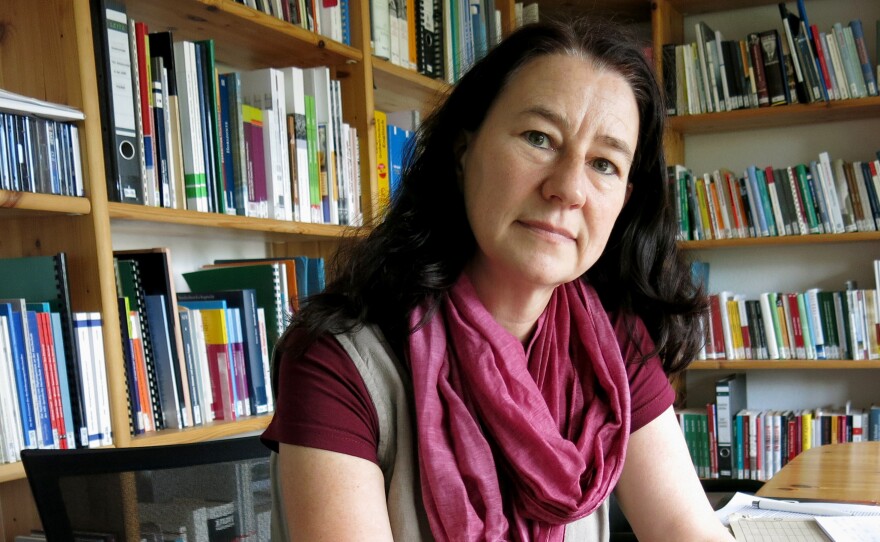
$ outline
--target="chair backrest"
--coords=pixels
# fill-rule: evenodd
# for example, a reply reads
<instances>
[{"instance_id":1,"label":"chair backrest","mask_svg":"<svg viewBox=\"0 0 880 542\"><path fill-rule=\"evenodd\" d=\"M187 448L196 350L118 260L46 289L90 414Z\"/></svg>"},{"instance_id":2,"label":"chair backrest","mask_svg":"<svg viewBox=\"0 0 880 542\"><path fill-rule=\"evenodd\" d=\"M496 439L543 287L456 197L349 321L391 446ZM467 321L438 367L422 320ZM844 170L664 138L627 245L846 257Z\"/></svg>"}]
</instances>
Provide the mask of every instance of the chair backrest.
<instances>
[{"instance_id":1,"label":"chair backrest","mask_svg":"<svg viewBox=\"0 0 880 542\"><path fill-rule=\"evenodd\" d=\"M89 539L120 542L126 540L211 540L269 540L271 505L268 451L256 436L190 444L116 449L56 450L23 450L22 459L39 514L48 540L74 540L74 533L92 533Z\"/></svg>"}]
</instances>

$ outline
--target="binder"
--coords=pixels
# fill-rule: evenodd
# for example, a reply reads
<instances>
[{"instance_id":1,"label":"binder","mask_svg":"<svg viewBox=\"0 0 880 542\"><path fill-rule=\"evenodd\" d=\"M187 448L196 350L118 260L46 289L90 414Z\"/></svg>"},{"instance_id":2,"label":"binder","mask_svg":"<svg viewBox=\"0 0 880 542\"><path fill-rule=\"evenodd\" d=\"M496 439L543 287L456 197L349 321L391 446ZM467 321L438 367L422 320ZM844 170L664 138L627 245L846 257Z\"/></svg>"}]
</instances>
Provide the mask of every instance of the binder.
<instances>
[{"instance_id":1,"label":"binder","mask_svg":"<svg viewBox=\"0 0 880 542\"><path fill-rule=\"evenodd\" d=\"M111 0L96 0L90 3L99 95L99 106L100 110L108 195L111 200L126 203L144 204L144 186L140 168L141 158L136 129L136 94L132 84L132 69L128 30L128 19L124 7Z\"/></svg>"},{"instance_id":2,"label":"binder","mask_svg":"<svg viewBox=\"0 0 880 542\"><path fill-rule=\"evenodd\" d=\"M80 371L80 362L74 339L75 335L67 275L67 260L65 252L60 252L55 255L0 259L0 298L24 298L29 302L49 302L51 311L59 313L61 318L64 351L69 379L69 388L77 446L88 447L88 439L84 409L85 402Z\"/></svg>"},{"instance_id":3,"label":"binder","mask_svg":"<svg viewBox=\"0 0 880 542\"><path fill-rule=\"evenodd\" d=\"M416 13L418 21L416 26L417 40L417 68L420 73L433 78L443 78L442 62L441 21L440 1L434 0L416 0Z\"/></svg>"}]
</instances>

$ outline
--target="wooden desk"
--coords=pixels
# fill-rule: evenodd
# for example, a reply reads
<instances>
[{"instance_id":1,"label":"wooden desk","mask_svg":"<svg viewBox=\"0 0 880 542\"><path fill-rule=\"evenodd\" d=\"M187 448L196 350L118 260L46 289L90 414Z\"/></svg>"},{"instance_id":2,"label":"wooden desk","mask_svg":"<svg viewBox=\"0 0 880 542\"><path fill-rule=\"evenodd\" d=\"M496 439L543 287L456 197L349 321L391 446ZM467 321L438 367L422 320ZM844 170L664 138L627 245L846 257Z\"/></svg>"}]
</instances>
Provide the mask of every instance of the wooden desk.
<instances>
[{"instance_id":1,"label":"wooden desk","mask_svg":"<svg viewBox=\"0 0 880 542\"><path fill-rule=\"evenodd\" d=\"M802 453L784 467L755 494L759 496L786 499L807 499L825 501L842 501L866 504L880 504L880 442L847 443L828 445L808 450Z\"/></svg>"}]
</instances>

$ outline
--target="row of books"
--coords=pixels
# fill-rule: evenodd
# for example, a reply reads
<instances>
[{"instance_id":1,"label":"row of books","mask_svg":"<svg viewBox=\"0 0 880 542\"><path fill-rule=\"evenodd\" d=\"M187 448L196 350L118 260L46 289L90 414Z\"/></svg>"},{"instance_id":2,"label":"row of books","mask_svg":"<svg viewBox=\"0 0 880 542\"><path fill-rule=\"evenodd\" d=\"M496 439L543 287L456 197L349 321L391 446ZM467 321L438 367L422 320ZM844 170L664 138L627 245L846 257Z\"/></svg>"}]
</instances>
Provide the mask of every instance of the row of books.
<instances>
[{"instance_id":1,"label":"row of books","mask_svg":"<svg viewBox=\"0 0 880 542\"><path fill-rule=\"evenodd\" d=\"M855 19L845 25L836 21L827 32L820 32L817 26L809 23L803 0L798 0L799 16L789 11L784 2L779 3L781 30L775 28L751 33L744 39L724 39L721 32L700 21L695 24L696 41L688 44L663 44L663 72L669 115L688 115L800 103L858 98L878 95L876 65L869 56L861 20Z\"/></svg>"},{"instance_id":2,"label":"row of books","mask_svg":"<svg viewBox=\"0 0 880 542\"><path fill-rule=\"evenodd\" d=\"M361 220L359 158L357 131L343 121L340 82L330 79L328 67L267 69L218 74L212 40L174 41L171 31L150 33L146 24L127 17L123 8L113 7L92 15L105 31L95 48L103 92L102 107L110 199L114 201L283 220L335 224L359 224ZM112 94L118 88L131 89L131 96Z\"/></svg>"},{"instance_id":3,"label":"row of books","mask_svg":"<svg viewBox=\"0 0 880 542\"><path fill-rule=\"evenodd\" d=\"M274 409L270 388L269 354L286 326L290 313L298 308L302 298L322 290L324 284L323 259L300 256L274 259L219 261L182 275L191 291L177 293L173 282L170 250L163 248L115 251L120 322L128 392L131 434L202 425L216 420L231 421L243 416L262 415Z\"/></svg>"},{"instance_id":4,"label":"row of books","mask_svg":"<svg viewBox=\"0 0 880 542\"><path fill-rule=\"evenodd\" d=\"M880 440L880 405L867 408L855 408L849 403L842 407L821 407L806 409L762 409L748 408L746 374L735 374L717 379L715 389L716 401L703 406L677 409L676 413L697 474L703 478L726 478L767 480L803 451L826 444Z\"/></svg>"},{"instance_id":5,"label":"row of books","mask_svg":"<svg viewBox=\"0 0 880 542\"><path fill-rule=\"evenodd\" d=\"M837 291L824 291L814 287L804 292L788 293L766 292L759 295L758 299L746 299L746 296L725 292L710 294L710 313L703 323L705 335L704 347L699 354L700 359L783 359L880 359L880 308L876 289L852 289Z\"/></svg>"},{"instance_id":6,"label":"row of books","mask_svg":"<svg viewBox=\"0 0 880 542\"><path fill-rule=\"evenodd\" d=\"M49 118L3 111L0 106L0 189L72 196L85 196L78 126L74 124Z\"/></svg>"},{"instance_id":7,"label":"row of books","mask_svg":"<svg viewBox=\"0 0 880 542\"><path fill-rule=\"evenodd\" d=\"M501 13L490 0L370 0L371 47L375 55L403 67L415 70L427 76L453 83L477 60L502 39L502 22ZM516 26L538 21L538 2L526 4L517 1L514 5Z\"/></svg>"},{"instance_id":8,"label":"row of books","mask_svg":"<svg viewBox=\"0 0 880 542\"><path fill-rule=\"evenodd\" d=\"M325 36L344 44L351 45L350 32L351 26L350 22L351 4L352 0L236 0L236 2L318 34Z\"/></svg>"},{"instance_id":9,"label":"row of books","mask_svg":"<svg viewBox=\"0 0 880 542\"><path fill-rule=\"evenodd\" d=\"M677 165L668 167L667 176L673 190L681 240L697 240L876 231L880 229L880 150L876 159L852 162L831 158L827 152L820 153L817 160L785 167L759 167L751 164L740 176L725 168L697 175L685 166Z\"/></svg>"},{"instance_id":10,"label":"row of books","mask_svg":"<svg viewBox=\"0 0 880 542\"><path fill-rule=\"evenodd\" d=\"M21 449L29 448L69 449L113 445L104 355L102 317L98 312L74 312L70 309L66 253L56 255L0 259L0 461L19 461Z\"/></svg>"},{"instance_id":11,"label":"row of books","mask_svg":"<svg viewBox=\"0 0 880 542\"><path fill-rule=\"evenodd\" d=\"M875 406L868 409L798 409L792 410L744 409L737 412L733 425L734 441L732 449L733 463L732 478L742 479L767 480L788 462L807 449L823 445L843 442L880 441L880 407ZM680 409L677 413L682 430L698 475L703 478L720 478L716 462L711 457L718 454L712 442L717 435L711 435L711 420L715 417L716 405L710 404L704 408Z\"/></svg>"},{"instance_id":12,"label":"row of books","mask_svg":"<svg viewBox=\"0 0 880 542\"><path fill-rule=\"evenodd\" d=\"M414 130L391 124L388 119L388 115L381 111L374 111L376 142L377 170L377 188L379 208L385 209L398 190L401 182L401 177L412 152L411 145L414 135Z\"/></svg>"}]
</instances>

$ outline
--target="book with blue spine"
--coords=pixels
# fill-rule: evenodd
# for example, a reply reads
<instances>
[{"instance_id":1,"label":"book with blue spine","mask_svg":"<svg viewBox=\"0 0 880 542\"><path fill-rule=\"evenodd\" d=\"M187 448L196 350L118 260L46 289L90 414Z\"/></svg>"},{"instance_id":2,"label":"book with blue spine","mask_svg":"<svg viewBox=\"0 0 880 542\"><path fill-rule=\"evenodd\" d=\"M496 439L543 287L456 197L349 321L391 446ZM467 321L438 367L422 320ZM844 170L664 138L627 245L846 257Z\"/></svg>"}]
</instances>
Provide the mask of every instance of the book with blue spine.
<instances>
[{"instance_id":1,"label":"book with blue spine","mask_svg":"<svg viewBox=\"0 0 880 542\"><path fill-rule=\"evenodd\" d=\"M751 189L752 201L752 208L753 212L757 217L760 229L759 236L769 236L770 234L765 214L765 207L757 176L757 169L755 165L749 165L746 170L746 175Z\"/></svg>"},{"instance_id":2,"label":"book with blue spine","mask_svg":"<svg viewBox=\"0 0 880 542\"><path fill-rule=\"evenodd\" d=\"M20 413L22 439L24 448L37 448L36 427L36 418L34 410L34 401L31 390L26 343L22 323L22 315L25 311L23 300L6 300L0 299L0 315L6 316L9 333L19 409Z\"/></svg>"}]
</instances>

